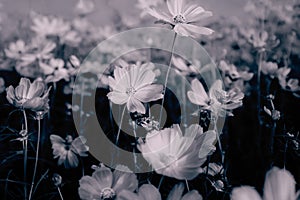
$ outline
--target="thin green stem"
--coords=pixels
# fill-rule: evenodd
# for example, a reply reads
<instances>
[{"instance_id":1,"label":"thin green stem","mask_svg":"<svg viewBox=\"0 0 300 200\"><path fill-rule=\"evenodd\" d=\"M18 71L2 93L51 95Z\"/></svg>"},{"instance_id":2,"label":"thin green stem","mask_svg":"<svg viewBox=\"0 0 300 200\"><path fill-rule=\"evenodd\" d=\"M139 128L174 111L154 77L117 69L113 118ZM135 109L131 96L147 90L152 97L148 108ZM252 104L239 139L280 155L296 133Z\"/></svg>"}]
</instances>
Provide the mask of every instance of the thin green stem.
<instances>
[{"instance_id":1,"label":"thin green stem","mask_svg":"<svg viewBox=\"0 0 300 200\"><path fill-rule=\"evenodd\" d=\"M177 35L177 33L175 33L172 44L171 50L171 54L169 63L166 75L166 77L164 85L164 94L162 99L162 103L160 111L159 120L159 128L161 128L161 123L163 108L164 103L165 99L165 95L167 87L168 80L170 72L172 61L173 56L174 52L174 48Z\"/></svg>"},{"instance_id":2,"label":"thin green stem","mask_svg":"<svg viewBox=\"0 0 300 200\"><path fill-rule=\"evenodd\" d=\"M38 131L37 135L38 135L37 141L36 152L35 162L33 174L31 185L29 196L29 200L31 200L31 198L33 194L33 192L32 194L33 190L36 174L38 161L39 153L40 140L41 130L41 123L39 117L38 119Z\"/></svg>"},{"instance_id":3,"label":"thin green stem","mask_svg":"<svg viewBox=\"0 0 300 200\"><path fill-rule=\"evenodd\" d=\"M263 55L263 51L262 49L259 53L259 59L257 75L257 101L258 115L258 119L260 125L261 123L261 118L260 114L261 108L261 73L262 67Z\"/></svg>"},{"instance_id":4,"label":"thin green stem","mask_svg":"<svg viewBox=\"0 0 300 200\"><path fill-rule=\"evenodd\" d=\"M26 112L23 108L23 113L25 128L26 137L23 141L23 147L24 161L23 165L24 173L23 179L24 181L22 182L26 183L27 181L27 165L28 153L27 155L28 151L28 137L27 139L28 131L28 123L26 113ZM24 199L27 200L27 184L24 184Z\"/></svg>"}]
</instances>

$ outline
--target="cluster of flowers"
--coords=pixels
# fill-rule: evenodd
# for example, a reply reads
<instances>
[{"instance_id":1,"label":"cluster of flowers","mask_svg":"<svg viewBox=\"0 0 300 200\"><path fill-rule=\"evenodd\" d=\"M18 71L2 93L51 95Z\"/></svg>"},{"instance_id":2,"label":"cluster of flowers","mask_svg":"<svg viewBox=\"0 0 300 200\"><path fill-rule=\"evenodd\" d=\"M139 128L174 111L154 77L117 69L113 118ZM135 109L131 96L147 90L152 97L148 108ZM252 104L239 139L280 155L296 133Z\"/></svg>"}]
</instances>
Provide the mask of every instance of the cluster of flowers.
<instances>
[{"instance_id":1,"label":"cluster of flowers","mask_svg":"<svg viewBox=\"0 0 300 200\"><path fill-rule=\"evenodd\" d=\"M149 113L148 103L161 100L164 102L169 74L165 77L165 85L156 82L160 72L142 53L134 56L125 57L108 67L109 71L99 74L99 80L89 79L80 80L84 83L80 89L72 84L81 65L80 60L94 43L105 39L116 31L115 27L95 27L88 21L87 16L94 11L94 2L90 0L79 0L75 8L78 16L70 22L59 17L31 13L32 21L31 30L34 36L29 42L19 39L10 43L3 51L1 69L14 70L23 77L16 87L10 86L6 88L4 79L0 77L0 93L6 92L6 98L9 103L24 112L24 125L20 133L24 154L24 161L27 161L27 145L30 135L25 111L34 112L39 125L35 163L29 199L34 195L33 187L36 183L37 162L39 158L40 122L50 112L53 99L49 96L56 87L58 82L64 82L64 95L72 94L91 96L86 90L99 87L109 90L106 97L111 103L122 106L131 114L136 113L142 115ZM218 119L233 115L233 110L242 107L245 96L251 95L250 84L255 74L249 64L255 60L249 54L253 48L259 57L257 74L258 100L261 96L261 73L267 77L269 87L275 79L283 90L291 93L296 98L300 98L299 79L289 76L292 69L286 66L292 61L286 61L283 67L279 67L279 56L277 51L269 63L265 57L268 49L279 46L279 41L273 32L266 30L258 32L254 29L243 29L233 35L242 36L244 41L237 41L237 47L248 46L247 51L243 50L240 59L250 66L242 68L227 49L222 57L215 59L224 82L217 80L209 88L204 84L199 71L201 61L190 63L172 53L169 66L179 75L187 78L191 86L184 94L192 104L198 106L197 116L204 111L210 113L209 120L214 126L206 131L198 124L191 124L183 129L177 122L166 128L161 128L160 119L151 119L152 125L144 126L147 133L145 137L137 140L136 147L157 174L186 182L188 191L184 194L184 183L176 184L167 196L168 200L180 199L185 200L192 199L199 200L203 199L198 190L189 190L187 182L193 180L201 174L215 176L222 174L222 178L211 182L218 192L223 190L226 174L224 174L224 155L220 139L222 132L217 126ZM137 175L126 166L118 165L113 171L102 163L98 166L92 166L94 171L91 176L84 175L80 178L78 192L81 199L89 200L94 199L152 200L162 199L159 186L155 187L150 181L146 184L140 184ZM196 4L188 4L183 0L157 0L153 1L139 0L137 6L144 11L140 14L144 18L147 14L156 18L158 22L168 26L175 32L175 40L177 35L198 39L203 34L212 41L217 41L231 34L230 29L222 35L210 36L214 30L199 25L202 19L212 16L212 12L206 10ZM59 166L63 165L67 169L76 168L84 164L81 157L89 157L88 140L83 136L75 137L67 134L65 138L51 133L50 138L53 156ZM270 200L279 199L296 200L295 181L293 177L287 170L274 167L266 175L263 199ZM260 1L256 4L247 4L247 11L252 12L259 6L263 8L261 12L255 12L257 19L265 19L264 12L267 10L289 25L294 20L284 14L284 7L272 7L269 1ZM233 189L230 199L261 199L258 193L248 185ZM276 110L273 101L275 97L271 92L267 92L272 108L264 107L264 111L275 121L280 119L280 112ZM207 158L216 152L217 143L223 160L219 163L210 163ZM53 174L53 181L62 199L61 189L64 179L58 174ZM98 62L87 61L89 72L98 73ZM109 55L118 54L119 48L110 47L103 53ZM82 108L65 103L73 112ZM130 28L133 23L127 22L123 28ZM24 174L26 183L26 162L24 162ZM213 42L209 42L208 49L213 49ZM121 127L119 127L117 138L117 143ZM237 38L230 38L232 43ZM28 78L35 79L32 83ZM25 200L27 191L25 186Z\"/></svg>"}]
</instances>

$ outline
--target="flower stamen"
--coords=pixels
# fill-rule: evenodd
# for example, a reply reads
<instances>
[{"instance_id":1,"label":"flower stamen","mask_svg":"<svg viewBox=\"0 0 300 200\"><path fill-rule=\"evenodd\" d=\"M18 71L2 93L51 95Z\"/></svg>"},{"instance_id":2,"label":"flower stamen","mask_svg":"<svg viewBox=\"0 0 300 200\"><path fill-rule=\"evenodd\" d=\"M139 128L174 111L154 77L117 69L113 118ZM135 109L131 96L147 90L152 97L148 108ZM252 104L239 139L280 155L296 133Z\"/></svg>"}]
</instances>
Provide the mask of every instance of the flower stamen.
<instances>
[{"instance_id":1,"label":"flower stamen","mask_svg":"<svg viewBox=\"0 0 300 200\"><path fill-rule=\"evenodd\" d=\"M179 14L180 15L175 15L177 16L173 17L173 21L176 23L186 23L186 19L183 15Z\"/></svg>"},{"instance_id":2,"label":"flower stamen","mask_svg":"<svg viewBox=\"0 0 300 200\"><path fill-rule=\"evenodd\" d=\"M111 188L105 188L103 189L102 190L100 194L101 198L102 199L113 199L116 195L115 191Z\"/></svg>"}]
</instances>

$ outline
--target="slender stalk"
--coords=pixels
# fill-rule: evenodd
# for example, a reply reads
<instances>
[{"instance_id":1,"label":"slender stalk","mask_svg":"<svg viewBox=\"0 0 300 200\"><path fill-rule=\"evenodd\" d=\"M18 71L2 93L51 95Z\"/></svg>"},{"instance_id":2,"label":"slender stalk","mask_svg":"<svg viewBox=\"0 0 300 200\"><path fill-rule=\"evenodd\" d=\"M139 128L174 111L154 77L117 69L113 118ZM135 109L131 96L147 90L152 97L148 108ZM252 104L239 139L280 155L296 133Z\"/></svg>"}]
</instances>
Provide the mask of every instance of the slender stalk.
<instances>
[{"instance_id":1,"label":"slender stalk","mask_svg":"<svg viewBox=\"0 0 300 200\"><path fill-rule=\"evenodd\" d=\"M61 191L59 187L57 187L58 192L60 196L61 200L65 200L64 199L62 195Z\"/></svg>"},{"instance_id":2,"label":"slender stalk","mask_svg":"<svg viewBox=\"0 0 300 200\"><path fill-rule=\"evenodd\" d=\"M23 113L25 128L26 135L26 139L23 140L23 147L24 161L23 166L24 172L23 177L24 183L28 182L27 181L27 165L28 153L27 155L28 151L28 137L27 139L28 131L28 123L26 113L26 112L23 108ZM27 185L28 184L24 184L24 199L27 200Z\"/></svg>"},{"instance_id":3,"label":"slender stalk","mask_svg":"<svg viewBox=\"0 0 300 200\"><path fill-rule=\"evenodd\" d=\"M125 112L126 108L126 104L123 109L120 121L117 135L116 142L116 146L118 143L120 134L122 125Z\"/></svg>"},{"instance_id":4,"label":"slender stalk","mask_svg":"<svg viewBox=\"0 0 300 200\"><path fill-rule=\"evenodd\" d=\"M257 75L257 104L258 114L258 118L259 124L263 123L261 121L260 110L261 112L261 73L262 67L263 55L263 51L262 49L259 53L259 59Z\"/></svg>"},{"instance_id":5,"label":"slender stalk","mask_svg":"<svg viewBox=\"0 0 300 200\"><path fill-rule=\"evenodd\" d=\"M135 149L133 149L133 153L134 163L135 169L137 166L137 158L136 154ZM136 124L134 121L132 124L133 128L133 131L135 139L137 138L136 129Z\"/></svg>"},{"instance_id":6,"label":"slender stalk","mask_svg":"<svg viewBox=\"0 0 300 200\"><path fill-rule=\"evenodd\" d=\"M41 125L40 118L37 119L38 123L38 136L37 140L36 153L35 162L33 175L31 185L29 196L29 200L31 200L35 180L37 168L39 153L40 140L41 130Z\"/></svg>"},{"instance_id":7,"label":"slender stalk","mask_svg":"<svg viewBox=\"0 0 300 200\"><path fill-rule=\"evenodd\" d=\"M185 181L188 192L190 191L189 185L187 179L185 179Z\"/></svg>"},{"instance_id":8,"label":"slender stalk","mask_svg":"<svg viewBox=\"0 0 300 200\"><path fill-rule=\"evenodd\" d=\"M168 79L171 67L173 54L174 54L174 48L177 35L177 33L175 33L172 44L171 50L171 54L169 63L166 75L166 77L164 85L164 94L162 100L162 105L160 110L159 123L159 128L161 128L161 122L163 107L165 99L165 91L166 93Z\"/></svg>"},{"instance_id":9,"label":"slender stalk","mask_svg":"<svg viewBox=\"0 0 300 200\"><path fill-rule=\"evenodd\" d=\"M164 179L164 178L163 174L160 180L157 188L159 189L157 190L159 190L161 186Z\"/></svg>"}]
</instances>

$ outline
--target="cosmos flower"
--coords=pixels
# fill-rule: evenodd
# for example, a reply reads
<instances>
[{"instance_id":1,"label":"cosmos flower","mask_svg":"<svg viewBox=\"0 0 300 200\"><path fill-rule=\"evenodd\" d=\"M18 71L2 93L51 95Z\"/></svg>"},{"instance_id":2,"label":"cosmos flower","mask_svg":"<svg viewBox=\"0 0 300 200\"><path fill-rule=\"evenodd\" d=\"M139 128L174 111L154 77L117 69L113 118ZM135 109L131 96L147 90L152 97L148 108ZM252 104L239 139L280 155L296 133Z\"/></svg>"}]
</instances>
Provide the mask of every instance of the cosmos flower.
<instances>
[{"instance_id":1,"label":"cosmos flower","mask_svg":"<svg viewBox=\"0 0 300 200\"><path fill-rule=\"evenodd\" d=\"M195 124L186 129L185 135L183 135L178 124L177 124L159 131L155 130L147 134L145 141L139 143L138 147L144 157L152 166L157 173L181 180L193 180L202 170L201 166L205 161L207 156L211 154L215 149L214 145L216 138L216 133L213 131L204 132L200 126Z\"/></svg>"},{"instance_id":2,"label":"cosmos flower","mask_svg":"<svg viewBox=\"0 0 300 200\"><path fill-rule=\"evenodd\" d=\"M286 77L283 77L279 79L279 82L282 89L288 91L292 92L294 96L298 97L299 99L300 95L298 93L300 92L300 88L299 81L300 80L292 78L287 81Z\"/></svg>"},{"instance_id":3,"label":"cosmos flower","mask_svg":"<svg viewBox=\"0 0 300 200\"><path fill-rule=\"evenodd\" d=\"M71 28L69 23L65 21L61 18L53 16L46 16L35 13L32 13L31 12L33 25L32 24L31 29L39 36L45 37L48 36L60 36L64 34L70 30L70 28Z\"/></svg>"},{"instance_id":4,"label":"cosmos flower","mask_svg":"<svg viewBox=\"0 0 300 200\"><path fill-rule=\"evenodd\" d=\"M155 7L163 3L165 1L161 0L151 0L153 1L145 0L138 0L138 4L137 2L136 7L142 10L142 12L140 16L143 17L147 14L147 9L153 7Z\"/></svg>"},{"instance_id":5,"label":"cosmos flower","mask_svg":"<svg viewBox=\"0 0 300 200\"><path fill-rule=\"evenodd\" d=\"M224 60L221 60L219 66L226 88L238 87L240 88L242 90L243 88L244 82L249 81L253 78L254 74L254 73L249 72L246 70L238 70L238 69L235 65L226 63ZM238 86L243 86L241 87Z\"/></svg>"},{"instance_id":6,"label":"cosmos flower","mask_svg":"<svg viewBox=\"0 0 300 200\"><path fill-rule=\"evenodd\" d=\"M52 145L54 159L58 158L58 165L60 165L64 164L65 169L66 168L73 168L77 167L79 163L78 156L84 157L88 156L87 151L88 153L89 147L85 144L87 140L84 136L80 136L76 138L73 140L72 136L68 135L67 135L65 139L64 139L57 135L52 134L51 136L50 134L50 138Z\"/></svg>"},{"instance_id":7,"label":"cosmos flower","mask_svg":"<svg viewBox=\"0 0 300 200\"><path fill-rule=\"evenodd\" d=\"M20 59L21 55L25 53L28 49L28 47L23 40L17 40L16 42L12 43L10 43L8 48L4 50L7 57L14 59Z\"/></svg>"},{"instance_id":8,"label":"cosmos flower","mask_svg":"<svg viewBox=\"0 0 300 200\"><path fill-rule=\"evenodd\" d=\"M53 55L51 52L55 49L56 45L56 44L44 38L38 37L36 37L31 41L30 48L26 54L25 54L21 57L21 61L20 65L22 66L26 66L36 61L40 61L49 59L53 57Z\"/></svg>"},{"instance_id":9,"label":"cosmos flower","mask_svg":"<svg viewBox=\"0 0 300 200\"><path fill-rule=\"evenodd\" d=\"M46 86L46 85L43 81L37 80L35 80L32 84L29 79L25 78L21 78L19 85L15 88L12 87L14 86L10 86L6 89L7 95L6 97L9 102L10 103L19 108L25 109L29 109L35 111L41 111L48 110L49 108L48 102L49 100L48 96L49 96L50 87L47 91Z\"/></svg>"},{"instance_id":10,"label":"cosmos flower","mask_svg":"<svg viewBox=\"0 0 300 200\"><path fill-rule=\"evenodd\" d=\"M195 75L199 73L196 67L192 65L190 65L188 66L183 59L179 57L174 57L173 55L172 60L172 62L174 66L177 73L180 74L184 75L185 76L191 76Z\"/></svg>"},{"instance_id":11,"label":"cosmos flower","mask_svg":"<svg viewBox=\"0 0 300 200\"><path fill-rule=\"evenodd\" d=\"M96 169L91 176L83 176L79 182L80 186L78 190L80 198L83 200L93 200L114 199L118 199L119 193L123 190L127 190L131 192L135 191L138 187L138 181L136 175L127 168L128 167L118 165L113 173L108 167L102 166Z\"/></svg>"},{"instance_id":12,"label":"cosmos flower","mask_svg":"<svg viewBox=\"0 0 300 200\"><path fill-rule=\"evenodd\" d=\"M144 184L139 188L137 193L133 193L133 192L126 190L122 190L119 195L118 198L120 200L160 200L162 199L158 189L151 184ZM184 195L183 196L184 188L183 184L178 184L174 186L172 190L169 194L167 198L167 200L202 200L202 196L195 190L190 191Z\"/></svg>"},{"instance_id":13,"label":"cosmos flower","mask_svg":"<svg viewBox=\"0 0 300 200\"><path fill-rule=\"evenodd\" d=\"M74 10L76 10L74 11L80 15L85 15L89 14L93 12L95 8L95 4L93 0L78 0L77 4L76 5Z\"/></svg>"},{"instance_id":14,"label":"cosmos flower","mask_svg":"<svg viewBox=\"0 0 300 200\"><path fill-rule=\"evenodd\" d=\"M61 59L59 59L51 58L48 63L40 62L39 63L41 69L43 74L46 76L45 82L49 83L50 82L57 82L63 79L65 79L67 82L69 79L69 73L67 69L65 68L64 67L65 64L63 60Z\"/></svg>"},{"instance_id":15,"label":"cosmos flower","mask_svg":"<svg viewBox=\"0 0 300 200\"><path fill-rule=\"evenodd\" d=\"M254 29L248 29L247 31L246 29L244 33L249 42L250 43L256 48L264 48L266 46L267 42L267 41L269 37L268 33L265 31L260 32Z\"/></svg>"},{"instance_id":16,"label":"cosmos flower","mask_svg":"<svg viewBox=\"0 0 300 200\"><path fill-rule=\"evenodd\" d=\"M170 24L173 28L175 32L182 36L186 36L197 37L200 35L211 35L214 31L208 28L204 27L196 26L195 24L208 17L212 16L212 12L206 11L200 6L194 4L190 5L186 5L185 0L167 0L167 4L168 12L159 11L155 8L152 7L148 9L148 13L159 20L163 23Z\"/></svg>"},{"instance_id":17,"label":"cosmos flower","mask_svg":"<svg viewBox=\"0 0 300 200\"><path fill-rule=\"evenodd\" d=\"M136 65L131 65L127 68L123 68L117 67L114 71L114 78L109 77L109 85L112 91L108 93L108 97L113 103L121 105L127 103L127 109L131 112L136 112L140 113L145 114L146 110L142 102L144 103L154 101L162 98L163 97L162 93L163 89L163 85L153 84L155 77L155 73L150 69L153 69L153 63L147 63L140 66Z\"/></svg>"},{"instance_id":18,"label":"cosmos flower","mask_svg":"<svg viewBox=\"0 0 300 200\"><path fill-rule=\"evenodd\" d=\"M275 167L273 167L266 175L264 187L263 199L266 200L296 200L297 196L295 188L295 182L294 178L289 171ZM234 188L231 194L231 199L234 200L262 200L262 199L256 190L249 186L241 186L243 187Z\"/></svg>"},{"instance_id":19,"label":"cosmos flower","mask_svg":"<svg viewBox=\"0 0 300 200\"><path fill-rule=\"evenodd\" d=\"M244 97L244 94L237 88L233 88L231 89L227 92L222 89L222 84L221 80L217 80L211 87L209 90L208 95L206 92L203 86L198 79L194 79L191 84L191 88L192 90L187 92L188 97L191 102L197 105L201 106L202 109L210 110L212 112L216 115L218 116L233 115L230 111L239 107L243 105L242 101Z\"/></svg>"}]
</instances>

